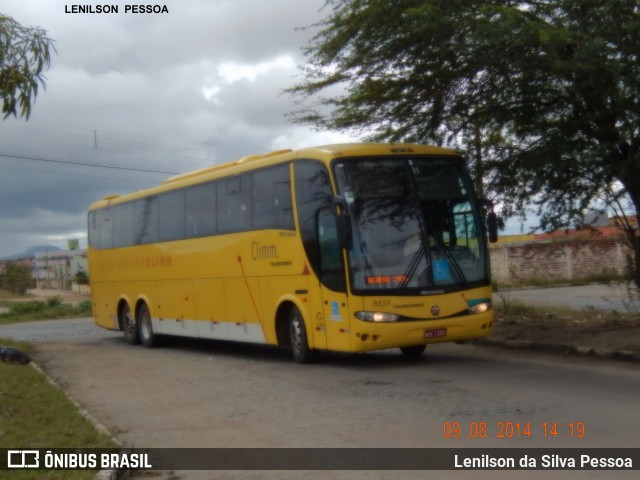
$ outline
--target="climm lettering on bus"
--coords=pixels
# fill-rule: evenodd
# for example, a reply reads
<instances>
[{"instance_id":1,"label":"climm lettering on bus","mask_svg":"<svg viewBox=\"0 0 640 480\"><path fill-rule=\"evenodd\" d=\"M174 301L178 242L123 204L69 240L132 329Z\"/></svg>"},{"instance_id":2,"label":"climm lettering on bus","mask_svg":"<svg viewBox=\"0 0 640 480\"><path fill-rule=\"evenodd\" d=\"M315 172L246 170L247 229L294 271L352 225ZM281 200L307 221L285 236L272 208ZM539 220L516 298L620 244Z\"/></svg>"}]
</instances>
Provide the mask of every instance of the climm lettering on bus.
<instances>
[{"instance_id":1,"label":"climm lettering on bus","mask_svg":"<svg viewBox=\"0 0 640 480\"><path fill-rule=\"evenodd\" d=\"M152 268L171 267L173 263L173 258L169 255L162 255L160 256L154 256L125 259L118 259L100 264L100 268L106 270L134 270Z\"/></svg>"},{"instance_id":2,"label":"climm lettering on bus","mask_svg":"<svg viewBox=\"0 0 640 480\"><path fill-rule=\"evenodd\" d=\"M277 248L276 245L271 244L269 245L263 245L255 240L251 245L251 249L252 255L253 260L270 259L274 259L278 258Z\"/></svg>"},{"instance_id":3,"label":"climm lettering on bus","mask_svg":"<svg viewBox=\"0 0 640 480\"><path fill-rule=\"evenodd\" d=\"M165 267L172 266L172 257L168 255L166 256L161 256L147 257L146 264L147 268Z\"/></svg>"}]
</instances>

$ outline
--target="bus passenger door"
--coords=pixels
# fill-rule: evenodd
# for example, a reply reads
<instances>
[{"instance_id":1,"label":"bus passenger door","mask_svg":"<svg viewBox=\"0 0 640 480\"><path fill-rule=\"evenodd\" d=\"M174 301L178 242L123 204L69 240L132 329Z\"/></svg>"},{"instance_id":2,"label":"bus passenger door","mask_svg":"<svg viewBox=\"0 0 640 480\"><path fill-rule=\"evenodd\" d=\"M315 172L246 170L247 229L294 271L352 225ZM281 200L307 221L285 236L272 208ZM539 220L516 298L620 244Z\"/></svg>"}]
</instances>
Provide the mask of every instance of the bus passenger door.
<instances>
[{"instance_id":1,"label":"bus passenger door","mask_svg":"<svg viewBox=\"0 0 640 480\"><path fill-rule=\"evenodd\" d=\"M317 224L319 263L319 269L326 336L328 349L338 351L350 351L350 318L344 265L341 247L338 237L335 206L318 211Z\"/></svg>"}]
</instances>

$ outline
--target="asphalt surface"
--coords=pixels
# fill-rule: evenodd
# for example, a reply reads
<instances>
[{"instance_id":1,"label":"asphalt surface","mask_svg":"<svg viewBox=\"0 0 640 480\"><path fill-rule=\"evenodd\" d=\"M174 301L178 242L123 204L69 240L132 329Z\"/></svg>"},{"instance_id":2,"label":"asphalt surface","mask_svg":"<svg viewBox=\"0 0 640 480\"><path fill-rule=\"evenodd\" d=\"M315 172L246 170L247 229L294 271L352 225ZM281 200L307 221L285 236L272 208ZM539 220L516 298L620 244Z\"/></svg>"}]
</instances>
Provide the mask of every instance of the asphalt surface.
<instances>
[{"instance_id":1,"label":"asphalt surface","mask_svg":"<svg viewBox=\"0 0 640 480\"><path fill-rule=\"evenodd\" d=\"M33 357L66 392L125 445L143 448L293 447L390 448L420 447L487 448L628 447L638 445L637 434L640 418L636 414L640 385L637 364L560 356L547 356L524 350L500 350L468 345L444 344L430 346L421 358L410 362L395 350L358 355L328 355L313 365L296 365L284 350L226 342L176 341L155 350L125 344L121 333L102 330L87 318L0 326L0 337L12 336L38 344ZM225 479L368 479L391 480L427 478L512 479L515 472L485 471L464 472L284 471L185 471L143 472L133 478L166 480ZM535 480L543 475L555 478L633 478L637 472L575 472L517 472L518 478ZM512 423L531 424L531 436L499 437L501 425ZM464 437L446 438L442 425L455 423L461 425ZM554 422L564 426L558 438L547 436L541 425ZM568 422L585 424L586 438L574 438ZM487 438L471 437L473 425L486 424Z\"/></svg>"}]
</instances>

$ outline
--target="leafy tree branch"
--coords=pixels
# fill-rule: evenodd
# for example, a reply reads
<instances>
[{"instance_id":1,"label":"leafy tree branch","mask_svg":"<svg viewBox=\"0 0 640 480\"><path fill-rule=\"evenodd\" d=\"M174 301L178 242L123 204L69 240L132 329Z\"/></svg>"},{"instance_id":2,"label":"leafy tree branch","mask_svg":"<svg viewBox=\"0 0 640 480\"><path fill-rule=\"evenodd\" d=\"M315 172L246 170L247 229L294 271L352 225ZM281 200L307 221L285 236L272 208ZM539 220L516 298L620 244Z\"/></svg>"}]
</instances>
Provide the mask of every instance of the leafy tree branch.
<instances>
[{"instance_id":1,"label":"leafy tree branch","mask_svg":"<svg viewBox=\"0 0 640 480\"><path fill-rule=\"evenodd\" d=\"M29 118L32 106L38 93L39 86L46 87L44 71L49 68L51 60L51 53L56 51L52 40L48 37L46 31L40 28L24 27L11 17L0 15L0 92L3 104L2 111L5 119L11 115Z\"/></svg>"},{"instance_id":2,"label":"leafy tree branch","mask_svg":"<svg viewBox=\"0 0 640 480\"><path fill-rule=\"evenodd\" d=\"M462 147L472 159L477 184L486 183L486 193L503 204L504 215L524 215L528 206L533 205L544 229L583 225L585 210L601 197L610 205L616 200L607 196L616 184L615 195L628 198L636 215L640 212L640 5L637 0L537 0L490 0L481 2L466 0L326 0L327 17L316 26L317 32L305 50L307 60L301 81L288 91L302 106L290 116L294 122L360 134L371 140L444 144ZM636 280L640 283L640 233L634 228L625 230L635 250Z\"/></svg>"}]
</instances>

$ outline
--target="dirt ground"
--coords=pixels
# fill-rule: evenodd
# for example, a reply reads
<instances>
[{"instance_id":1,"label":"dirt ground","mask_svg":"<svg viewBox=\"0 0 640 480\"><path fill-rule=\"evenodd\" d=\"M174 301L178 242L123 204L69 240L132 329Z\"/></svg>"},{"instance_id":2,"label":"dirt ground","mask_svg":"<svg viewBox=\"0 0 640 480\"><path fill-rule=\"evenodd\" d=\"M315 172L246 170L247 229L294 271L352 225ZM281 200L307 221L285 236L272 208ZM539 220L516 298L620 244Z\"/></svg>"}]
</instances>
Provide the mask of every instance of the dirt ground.
<instances>
[{"instance_id":1,"label":"dirt ground","mask_svg":"<svg viewBox=\"0 0 640 480\"><path fill-rule=\"evenodd\" d=\"M59 297L63 303L76 303L88 300L90 300L90 296L86 294L83 294L67 290L47 289L30 289L27 296L23 299L11 300L14 301L45 301L52 297Z\"/></svg>"},{"instance_id":2,"label":"dirt ground","mask_svg":"<svg viewBox=\"0 0 640 480\"><path fill-rule=\"evenodd\" d=\"M541 346L555 345L576 347L579 353L634 352L640 355L640 316L624 315L617 315L610 312L586 312L582 315L578 312L573 312L569 315L564 316L556 313L535 311L535 313L515 315L506 318L497 312L490 340L494 342L505 341L513 345L529 343Z\"/></svg>"}]
</instances>

